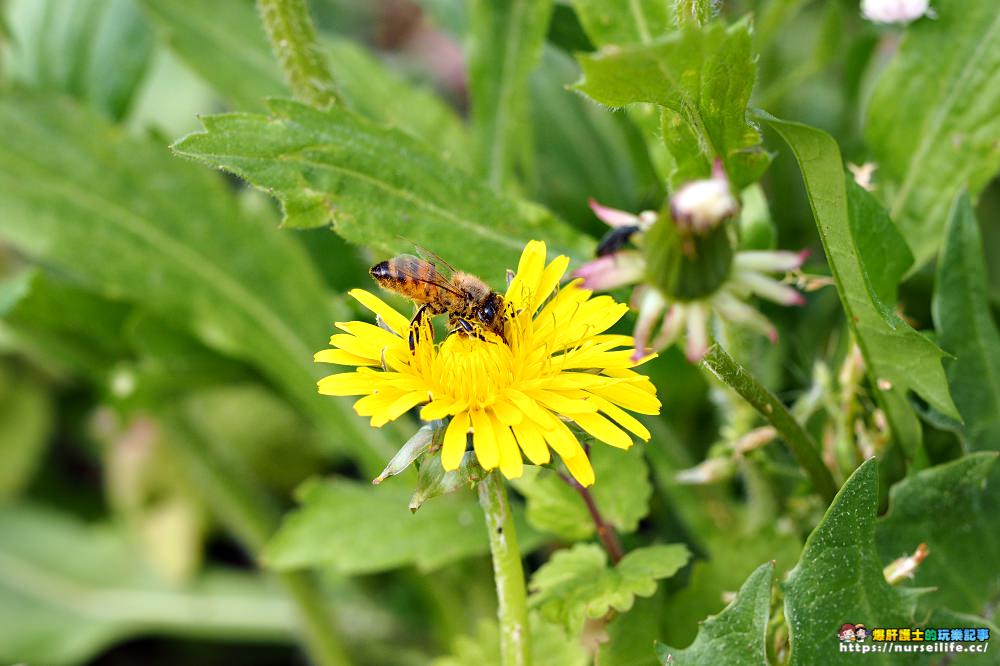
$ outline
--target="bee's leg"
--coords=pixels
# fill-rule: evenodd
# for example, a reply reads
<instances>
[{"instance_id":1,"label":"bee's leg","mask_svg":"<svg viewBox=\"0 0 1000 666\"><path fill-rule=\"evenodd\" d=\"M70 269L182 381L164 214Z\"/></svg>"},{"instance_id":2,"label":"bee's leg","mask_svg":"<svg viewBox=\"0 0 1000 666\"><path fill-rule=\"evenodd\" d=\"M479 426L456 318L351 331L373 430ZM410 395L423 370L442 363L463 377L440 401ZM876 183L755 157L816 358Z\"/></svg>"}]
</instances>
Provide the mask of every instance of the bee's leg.
<instances>
[{"instance_id":1,"label":"bee's leg","mask_svg":"<svg viewBox=\"0 0 1000 666\"><path fill-rule=\"evenodd\" d=\"M474 333L474 326L467 320L457 317L452 317L449 321L449 325L450 329L449 334L458 333L469 335Z\"/></svg>"},{"instance_id":2,"label":"bee's leg","mask_svg":"<svg viewBox=\"0 0 1000 666\"><path fill-rule=\"evenodd\" d=\"M427 316L433 313L429 305L425 304L420 306L410 323L408 342L411 353L415 351L416 343L419 337L419 333L423 328L427 320Z\"/></svg>"}]
</instances>

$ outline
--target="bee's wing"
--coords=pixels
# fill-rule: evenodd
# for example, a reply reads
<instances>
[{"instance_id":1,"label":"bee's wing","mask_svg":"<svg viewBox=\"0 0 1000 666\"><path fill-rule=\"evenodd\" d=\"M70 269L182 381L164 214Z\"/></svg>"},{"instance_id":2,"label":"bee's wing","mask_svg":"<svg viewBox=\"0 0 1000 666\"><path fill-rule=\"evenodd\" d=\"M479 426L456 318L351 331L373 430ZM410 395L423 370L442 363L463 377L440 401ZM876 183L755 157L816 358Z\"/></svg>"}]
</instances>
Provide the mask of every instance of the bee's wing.
<instances>
[{"instance_id":1,"label":"bee's wing","mask_svg":"<svg viewBox=\"0 0 1000 666\"><path fill-rule=\"evenodd\" d=\"M458 296L462 296L462 293L455 288L444 275L439 272L436 265L426 260L410 255L399 255L396 259L412 258L413 262L401 261L397 261L394 270L402 277L415 281L432 285ZM420 263L429 263L435 270L428 276L420 274L414 267Z\"/></svg>"},{"instance_id":2,"label":"bee's wing","mask_svg":"<svg viewBox=\"0 0 1000 666\"><path fill-rule=\"evenodd\" d=\"M446 272L450 275L456 273L457 269L439 255L428 249L408 239L403 238L413 246L420 258L435 266L442 273Z\"/></svg>"}]
</instances>

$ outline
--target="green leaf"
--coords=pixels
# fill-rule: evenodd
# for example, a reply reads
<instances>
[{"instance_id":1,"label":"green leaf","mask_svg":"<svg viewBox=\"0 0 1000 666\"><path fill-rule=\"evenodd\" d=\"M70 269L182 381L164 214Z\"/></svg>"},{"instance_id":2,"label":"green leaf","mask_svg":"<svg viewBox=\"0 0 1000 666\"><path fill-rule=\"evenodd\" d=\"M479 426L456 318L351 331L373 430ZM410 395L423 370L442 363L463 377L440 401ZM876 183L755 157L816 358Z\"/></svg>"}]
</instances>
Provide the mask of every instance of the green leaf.
<instances>
[{"instance_id":1,"label":"green leaf","mask_svg":"<svg viewBox=\"0 0 1000 666\"><path fill-rule=\"evenodd\" d=\"M607 230L588 207L588 199L593 198L605 205L624 210L637 211L663 199L663 186L653 167L648 151L638 130L625 114L610 113L567 88L579 77L579 68L569 56L554 48L545 48L542 63L531 77L531 121L536 135L545 139L534 142L535 160L531 190L533 198L550 207L564 218L575 222L599 237Z\"/></svg>"},{"instance_id":2,"label":"green leaf","mask_svg":"<svg viewBox=\"0 0 1000 666\"><path fill-rule=\"evenodd\" d=\"M219 572L207 573L191 584L179 588L155 577L123 534L105 525L86 526L68 517L37 506L24 504L0 509L0 662L15 663L73 664L86 662L116 641L145 634L185 635L204 639L292 641L297 631L294 608L262 581L246 574Z\"/></svg>"},{"instance_id":3,"label":"green leaf","mask_svg":"<svg viewBox=\"0 0 1000 666\"><path fill-rule=\"evenodd\" d=\"M553 6L553 0L477 0L473 3L467 51L472 124L478 141L478 170L491 186L498 189L510 180L517 158L528 142L528 76L539 60Z\"/></svg>"},{"instance_id":4,"label":"green leaf","mask_svg":"<svg viewBox=\"0 0 1000 666\"><path fill-rule=\"evenodd\" d=\"M620 2L609 2L605 0L573 0L573 5L588 36L593 43L602 47L609 44L620 45L639 43L647 43L674 29L673 3L660 0L628 0Z\"/></svg>"},{"instance_id":5,"label":"green leaf","mask_svg":"<svg viewBox=\"0 0 1000 666\"><path fill-rule=\"evenodd\" d=\"M45 386L40 381L24 370L15 368L9 363L0 362L0 504L21 492L32 479L44 453L53 424L53 411L50 396Z\"/></svg>"},{"instance_id":6,"label":"green leaf","mask_svg":"<svg viewBox=\"0 0 1000 666\"><path fill-rule=\"evenodd\" d=\"M264 110L266 98L287 94L287 89L253 3L245 0L214 0L210 3L187 0L142 0L144 7L161 29L169 46L235 107L250 110ZM391 71L362 47L341 38L320 44L335 74L339 92L348 107L373 120L408 131L432 145L455 164L466 165L469 160L469 137L458 115L430 90L414 86Z\"/></svg>"},{"instance_id":7,"label":"green leaf","mask_svg":"<svg viewBox=\"0 0 1000 666\"><path fill-rule=\"evenodd\" d=\"M696 637L702 620L709 615L717 615L725 608L724 596L737 590L753 572L755 563L766 560L774 561L777 575L782 576L796 564L802 552L802 545L797 535L767 524L759 529L748 529L749 515L738 512L733 518L736 528L715 527L714 532L707 535L702 531L707 558L693 561L690 577L685 587L670 595L662 611L663 615L673 619L658 636L669 645L690 645Z\"/></svg>"},{"instance_id":8,"label":"green leaf","mask_svg":"<svg viewBox=\"0 0 1000 666\"><path fill-rule=\"evenodd\" d=\"M601 445L591 448L590 457L597 477L601 480L591 488L590 492L604 519L620 531L627 533L635 531L639 523L648 513L652 489L642 447L635 446L627 452ZM577 492L551 470L529 467L522 478L513 482L514 486L527 499L527 518L530 524L537 529L550 532L568 540L584 540L595 533L594 523L583 500Z\"/></svg>"},{"instance_id":9,"label":"green leaf","mask_svg":"<svg viewBox=\"0 0 1000 666\"><path fill-rule=\"evenodd\" d=\"M582 630L584 620L603 617L611 608L622 613L630 609L636 596L647 597L655 593L658 580L671 576L687 563L690 554L684 545L655 545L632 550L616 565L609 568L604 550L596 544L576 544L572 548L559 551L533 575L529 587L532 593L528 602L540 609L544 617L564 625L571 634L576 635Z\"/></svg>"},{"instance_id":10,"label":"green leaf","mask_svg":"<svg viewBox=\"0 0 1000 666\"><path fill-rule=\"evenodd\" d=\"M347 40L337 39L323 45L330 58L330 67L335 71L338 87L348 108L382 125L398 128L409 133L432 147L450 164L468 168L472 161L471 137L462 120L455 111L429 87L411 83L390 69L366 49Z\"/></svg>"},{"instance_id":11,"label":"green leaf","mask_svg":"<svg viewBox=\"0 0 1000 666\"><path fill-rule=\"evenodd\" d=\"M153 36L134 0L15 0L7 9L13 35L9 64L12 79L41 90L67 93L88 104L113 120L121 119L126 115L149 62L153 45Z\"/></svg>"},{"instance_id":12,"label":"green leaf","mask_svg":"<svg viewBox=\"0 0 1000 666\"><path fill-rule=\"evenodd\" d=\"M272 115L230 114L204 117L206 132L190 135L174 145L177 153L229 171L274 194L283 202L286 227L315 227L333 221L335 230L350 241L388 253L412 250L411 240L500 286L506 269L515 267L521 250L530 239L545 238L551 250L578 258L587 255L589 243L544 210L534 205L502 198L454 167L447 165L422 144L398 130L380 128L339 107L321 111L288 100L270 100Z\"/></svg>"},{"instance_id":13,"label":"green leaf","mask_svg":"<svg viewBox=\"0 0 1000 666\"><path fill-rule=\"evenodd\" d=\"M933 313L939 344L956 358L945 362L945 369L951 389L965 424L964 441L971 450L1000 450L1000 337L990 311L987 276L982 244L974 211L968 197L962 196L955 201L952 209L945 244L939 260L933 303Z\"/></svg>"},{"instance_id":14,"label":"green leaf","mask_svg":"<svg viewBox=\"0 0 1000 666\"><path fill-rule=\"evenodd\" d=\"M589 663L586 652L580 643L567 635L560 626L544 621L538 613L529 613L529 623L531 639L530 648L533 663L548 666L583 666ZM452 643L452 655L435 659L431 666L502 666L499 648L500 636L496 622L492 620L480 620L473 636L457 636Z\"/></svg>"},{"instance_id":15,"label":"green leaf","mask_svg":"<svg viewBox=\"0 0 1000 666\"><path fill-rule=\"evenodd\" d=\"M1000 169L1000 151L996 150L1000 133L1000 17L993 2L986 0L954 0L935 6L936 19L919 21L909 26L894 59L882 75L868 103L866 137L878 166L878 178L892 217L899 226L916 257L918 266L924 264L940 247L952 200L964 188L976 196Z\"/></svg>"},{"instance_id":16,"label":"green leaf","mask_svg":"<svg viewBox=\"0 0 1000 666\"><path fill-rule=\"evenodd\" d=\"M230 103L240 108L263 109L265 97L287 93L287 89L278 65L273 56L259 17L252 3L241 0L213 0L207 3L196 0L140 0L143 7L161 33L163 40L189 66L208 82Z\"/></svg>"},{"instance_id":17,"label":"green leaf","mask_svg":"<svg viewBox=\"0 0 1000 666\"><path fill-rule=\"evenodd\" d=\"M895 289L904 266L908 265L905 244L871 195L849 180L846 185L839 148L832 137L819 129L762 115L762 119L775 129L790 146L799 163L817 226L848 322L863 354L876 397L887 413L895 437L910 458L919 462L923 456L919 423L906 398L907 390L913 390L939 411L954 418L958 418L940 361L944 354L933 342L914 330L893 311Z\"/></svg>"},{"instance_id":18,"label":"green leaf","mask_svg":"<svg viewBox=\"0 0 1000 666\"><path fill-rule=\"evenodd\" d=\"M413 513L409 508L411 489L398 483L385 483L376 487L342 479L331 481L313 479L301 485L296 494L302 506L285 517L282 526L263 552L266 566L280 570L292 570L315 566L326 566L345 574L370 573L413 565L425 572L464 558L488 552L487 535L481 513L474 499L467 493L436 498Z\"/></svg>"},{"instance_id":19,"label":"green leaf","mask_svg":"<svg viewBox=\"0 0 1000 666\"><path fill-rule=\"evenodd\" d=\"M660 618L669 616L664 615L664 602L665 592L661 589L649 598L637 598L632 608L626 613L617 615L607 625L607 642L601 644L594 662L602 666L660 666L655 653L655 644L660 632Z\"/></svg>"},{"instance_id":20,"label":"green leaf","mask_svg":"<svg viewBox=\"0 0 1000 666\"><path fill-rule=\"evenodd\" d=\"M889 511L876 524L875 541L883 564L887 565L898 558L911 555L920 543L926 543L930 555L917 567L911 586L936 589L923 598L927 605L948 608L958 612L979 613L1000 594L1000 576L995 562L1000 561L1000 476L996 453L980 452L918 473L901 481L891 489Z\"/></svg>"},{"instance_id":21,"label":"green leaf","mask_svg":"<svg viewBox=\"0 0 1000 666\"><path fill-rule=\"evenodd\" d=\"M747 119L747 105L755 78L750 23L746 19L729 27L717 22L701 28L690 26L646 44L603 50L597 54L578 56L584 75L576 88L605 106L619 107L640 102L654 103L662 107L662 134L677 165L670 178L673 188L692 179L709 177L714 159L720 157L734 186L738 191L758 180L769 164L770 156L763 150L758 129Z\"/></svg>"},{"instance_id":22,"label":"green leaf","mask_svg":"<svg viewBox=\"0 0 1000 666\"><path fill-rule=\"evenodd\" d=\"M875 544L875 517L878 501L878 468L874 459L870 459L857 468L841 489L821 521L808 538L801 559L782 584L785 600L785 615L789 627L791 647L790 664L851 663L856 660L851 654L837 652L836 630L845 622L861 622L870 627L912 627L918 591L894 588L886 582ZM876 655L881 663L894 663L885 655Z\"/></svg>"},{"instance_id":23,"label":"green leaf","mask_svg":"<svg viewBox=\"0 0 1000 666\"><path fill-rule=\"evenodd\" d=\"M115 361L127 354L128 348L121 332L129 314L129 306L100 297L71 283L39 270L28 270L2 283L0 289L5 295L0 298L0 316L14 340L16 348L41 367L55 371L83 373L100 382L105 382Z\"/></svg>"},{"instance_id":24,"label":"green leaf","mask_svg":"<svg viewBox=\"0 0 1000 666\"><path fill-rule=\"evenodd\" d=\"M657 655L663 663L712 665L717 664L767 664L765 640L769 617L772 583L774 575L774 562L769 562L758 567L749 577L740 589L735 599L718 615L705 620L693 644L686 649L680 650L661 644L657 645Z\"/></svg>"},{"instance_id":25,"label":"green leaf","mask_svg":"<svg viewBox=\"0 0 1000 666\"><path fill-rule=\"evenodd\" d=\"M8 138L0 145L0 199L5 213L0 219L0 236L27 255L58 267L101 294L137 303L162 318L182 325L210 348L245 361L257 368L324 428L328 442L357 456L375 474L391 449L352 412L345 401L324 399L316 393L315 381L322 371L312 363L312 354L326 344L333 315L332 301L304 250L265 219L239 208L231 191L219 177L181 162L155 142L128 137L93 114L64 99L23 94L0 99L0 133Z\"/></svg>"}]
</instances>

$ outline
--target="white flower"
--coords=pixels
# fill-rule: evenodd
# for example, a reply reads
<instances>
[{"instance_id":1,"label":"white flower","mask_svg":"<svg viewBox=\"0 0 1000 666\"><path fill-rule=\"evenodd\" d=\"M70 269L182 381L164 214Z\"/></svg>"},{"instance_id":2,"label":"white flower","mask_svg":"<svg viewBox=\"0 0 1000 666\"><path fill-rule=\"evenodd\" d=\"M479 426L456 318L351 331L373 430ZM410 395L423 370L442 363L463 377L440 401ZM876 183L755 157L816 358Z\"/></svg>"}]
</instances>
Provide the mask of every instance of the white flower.
<instances>
[{"instance_id":1,"label":"white flower","mask_svg":"<svg viewBox=\"0 0 1000 666\"><path fill-rule=\"evenodd\" d=\"M933 11L930 7L930 0L861 0L861 11L863 18L878 23L900 23L904 24L912 22L924 16L933 16Z\"/></svg>"}]
</instances>

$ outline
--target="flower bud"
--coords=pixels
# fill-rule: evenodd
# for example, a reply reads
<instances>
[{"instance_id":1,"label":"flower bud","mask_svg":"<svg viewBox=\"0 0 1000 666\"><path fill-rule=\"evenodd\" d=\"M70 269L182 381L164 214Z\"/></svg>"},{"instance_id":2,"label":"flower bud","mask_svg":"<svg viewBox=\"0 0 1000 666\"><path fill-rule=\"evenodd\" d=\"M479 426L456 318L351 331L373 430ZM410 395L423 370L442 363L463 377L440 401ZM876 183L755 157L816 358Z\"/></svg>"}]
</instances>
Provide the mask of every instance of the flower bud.
<instances>
[{"instance_id":1,"label":"flower bud","mask_svg":"<svg viewBox=\"0 0 1000 666\"><path fill-rule=\"evenodd\" d=\"M734 216L739 210L739 203L732 193L720 161L716 159L712 177L708 179L693 181L684 185L673 194L670 200L670 210L676 225L683 232L697 235L701 235L714 228L727 219Z\"/></svg>"},{"instance_id":2,"label":"flower bud","mask_svg":"<svg viewBox=\"0 0 1000 666\"><path fill-rule=\"evenodd\" d=\"M912 22L924 16L933 16L933 11L929 6L929 0L862 0L861 11L863 18L876 23L899 23L904 24Z\"/></svg>"},{"instance_id":3,"label":"flower bud","mask_svg":"<svg viewBox=\"0 0 1000 666\"><path fill-rule=\"evenodd\" d=\"M884 576L887 582L892 585L897 585L905 580L913 578L916 571L919 566L928 555L929 551L925 543L920 543L913 555L902 557L894 561L884 568Z\"/></svg>"}]
</instances>

